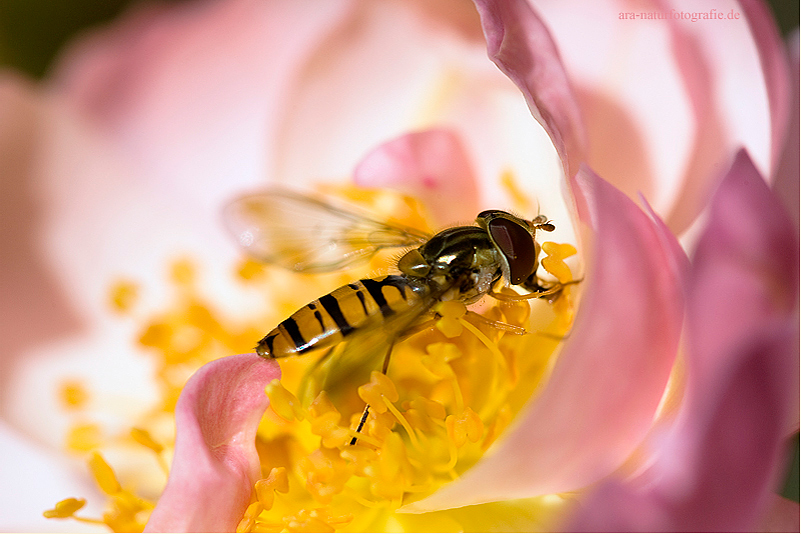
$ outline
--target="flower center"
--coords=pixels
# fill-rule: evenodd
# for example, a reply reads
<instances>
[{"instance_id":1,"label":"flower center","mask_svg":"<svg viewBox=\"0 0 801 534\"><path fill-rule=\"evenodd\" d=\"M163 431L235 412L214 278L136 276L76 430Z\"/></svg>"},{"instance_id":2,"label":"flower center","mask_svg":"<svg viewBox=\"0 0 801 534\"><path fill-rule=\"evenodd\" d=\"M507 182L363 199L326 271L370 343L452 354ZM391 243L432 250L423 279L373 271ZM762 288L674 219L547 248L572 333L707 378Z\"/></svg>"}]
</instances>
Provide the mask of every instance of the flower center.
<instances>
[{"instance_id":1,"label":"flower center","mask_svg":"<svg viewBox=\"0 0 801 534\"><path fill-rule=\"evenodd\" d=\"M240 522L238 531L374 531L403 528L409 515L396 513L402 505L424 498L474 465L510 424L551 368L558 346L573 323L573 285L565 285L562 291L545 299L501 302L488 297L467 310L461 302L442 302L435 307L436 319L394 345L386 375L378 369L338 366L336 356L320 361L320 353L281 359L282 379L266 387L270 405L260 425L257 440L263 476L254 487L255 499ZM133 421L128 446L135 442L142 455L156 455L152 463L164 470L174 440L170 423L178 396L187 378L204 363L227 355L252 351L254 342L263 336L265 325L277 324L306 303L360 277L386 269L386 255L359 272L312 276L297 274L245 260L235 275L246 288L269 296L269 312L237 324L219 314L200 297L197 268L188 260L177 261L170 271L176 299L167 311L146 320L137 342L158 357L156 377L161 393L160 406L143 420ZM141 530L153 504L120 487L110 466L94 451L88 461L100 488L111 497L111 510L99 521L74 516L84 502L69 498L45 515L105 523L114 530ZM395 221L417 228L425 227L425 219L415 201L392 194L350 188L336 191L378 213L392 213ZM96 425L79 413L87 395L77 383L67 383L63 390L64 401L77 411L70 449L84 453L113 446ZM573 280L564 259L576 253L572 246L543 242L540 275L565 283ZM136 299L140 289L126 281L113 287L109 307L136 319ZM362 371L366 380L356 384L347 377L355 369ZM356 431L368 405L369 411L360 432Z\"/></svg>"},{"instance_id":2,"label":"flower center","mask_svg":"<svg viewBox=\"0 0 801 534\"><path fill-rule=\"evenodd\" d=\"M281 359L282 379L271 382L266 391L271 403L257 436L265 477L256 484L257 501L250 506L237 531L362 531L384 531L406 514L395 514L402 505L424 498L471 467L500 436L533 393L552 364L554 355L573 318L569 285L549 300L502 302L487 298L479 306L480 312L468 311L460 301L447 301L436 305L437 320L429 327L394 345L386 375L373 368L368 381L355 386L343 375L340 380L316 375L336 373L335 354L319 365L316 357ZM572 246L544 242L542 266L554 279L567 283L573 279L564 259L576 253ZM309 391L308 382L327 384L325 389ZM356 433L366 405L370 407L361 431ZM281 478L280 489L270 480Z\"/></svg>"}]
</instances>

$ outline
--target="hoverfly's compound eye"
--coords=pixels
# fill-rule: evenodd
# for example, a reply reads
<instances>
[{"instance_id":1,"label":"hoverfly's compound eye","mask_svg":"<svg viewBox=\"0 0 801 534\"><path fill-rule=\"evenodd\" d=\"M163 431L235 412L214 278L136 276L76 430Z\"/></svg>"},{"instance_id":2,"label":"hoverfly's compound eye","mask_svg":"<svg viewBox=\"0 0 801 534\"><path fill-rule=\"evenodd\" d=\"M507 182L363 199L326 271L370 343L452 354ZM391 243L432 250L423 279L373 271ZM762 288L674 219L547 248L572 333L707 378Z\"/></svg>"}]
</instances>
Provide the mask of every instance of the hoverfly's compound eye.
<instances>
[{"instance_id":1,"label":"hoverfly's compound eye","mask_svg":"<svg viewBox=\"0 0 801 534\"><path fill-rule=\"evenodd\" d=\"M487 229L493 241L506 259L509 267L510 283L514 285L519 284L533 272L537 259L537 251L531 233L525 228L516 222L503 218L495 218L489 221Z\"/></svg>"}]
</instances>

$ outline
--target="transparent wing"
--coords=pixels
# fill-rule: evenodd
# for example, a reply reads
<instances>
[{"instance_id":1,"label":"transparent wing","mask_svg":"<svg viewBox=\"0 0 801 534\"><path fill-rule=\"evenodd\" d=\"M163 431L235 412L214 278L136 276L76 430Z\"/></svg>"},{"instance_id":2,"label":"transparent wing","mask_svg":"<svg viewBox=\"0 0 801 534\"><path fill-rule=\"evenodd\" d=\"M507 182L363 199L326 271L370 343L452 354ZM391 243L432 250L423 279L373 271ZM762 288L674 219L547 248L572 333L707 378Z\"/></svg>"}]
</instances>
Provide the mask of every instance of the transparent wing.
<instances>
[{"instance_id":1,"label":"transparent wing","mask_svg":"<svg viewBox=\"0 0 801 534\"><path fill-rule=\"evenodd\" d=\"M269 190L262 193L245 196L234 201L226 207L224 214L226 224L249 254L260 261L277 264L292 270L309 273L331 272L367 260L381 249L419 245L425 242L430 236L416 230L375 220L367 216L340 208L314 198L284 190Z\"/></svg>"}]
</instances>

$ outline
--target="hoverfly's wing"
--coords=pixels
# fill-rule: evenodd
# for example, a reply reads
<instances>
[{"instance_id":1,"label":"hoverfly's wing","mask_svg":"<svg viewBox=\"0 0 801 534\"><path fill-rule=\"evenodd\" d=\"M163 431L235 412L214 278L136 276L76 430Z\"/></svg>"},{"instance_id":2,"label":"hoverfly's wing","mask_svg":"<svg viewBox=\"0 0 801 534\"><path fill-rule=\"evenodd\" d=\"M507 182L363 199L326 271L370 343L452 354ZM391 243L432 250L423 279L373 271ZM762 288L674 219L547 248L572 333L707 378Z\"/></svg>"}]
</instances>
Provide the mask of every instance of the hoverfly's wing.
<instances>
[{"instance_id":1,"label":"hoverfly's wing","mask_svg":"<svg viewBox=\"0 0 801 534\"><path fill-rule=\"evenodd\" d=\"M239 242L253 258L264 262L277 264L292 270L308 273L328 272L340 269L368 260L378 251L385 248L414 246L424 243L430 236L416 230L378 221L363 215L337 207L310 197L284 190L270 190L265 192L242 197L234 201L226 207L224 214L227 225Z\"/></svg>"}]
</instances>

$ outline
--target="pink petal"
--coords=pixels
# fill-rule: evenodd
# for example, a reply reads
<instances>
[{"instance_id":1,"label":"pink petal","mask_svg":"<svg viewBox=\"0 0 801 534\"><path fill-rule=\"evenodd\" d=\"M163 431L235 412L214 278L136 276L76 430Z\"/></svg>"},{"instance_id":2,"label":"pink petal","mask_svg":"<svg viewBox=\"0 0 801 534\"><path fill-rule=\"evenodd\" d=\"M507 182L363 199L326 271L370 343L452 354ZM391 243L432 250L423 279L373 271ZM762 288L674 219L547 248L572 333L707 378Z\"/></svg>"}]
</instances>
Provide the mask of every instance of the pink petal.
<instances>
[{"instance_id":1,"label":"pink petal","mask_svg":"<svg viewBox=\"0 0 801 534\"><path fill-rule=\"evenodd\" d=\"M146 527L146 531L190 532L195 531L234 531L250 501L253 485L260 475L260 462L255 446L255 436L261 418L269 403L264 389L270 381L281 376L277 363L252 354L244 354L220 359L203 366L187 383L176 406L177 431L174 460L167 485Z\"/></svg>"},{"instance_id":2,"label":"pink petal","mask_svg":"<svg viewBox=\"0 0 801 534\"><path fill-rule=\"evenodd\" d=\"M586 136L578 106L575 100L555 44L546 26L525 0L475 0L483 25L489 56L496 64L521 90L533 115L546 130L552 139L568 176L573 176L585 154Z\"/></svg>"},{"instance_id":3,"label":"pink petal","mask_svg":"<svg viewBox=\"0 0 801 534\"><path fill-rule=\"evenodd\" d=\"M799 226L799 182L801 159L800 153L801 148L799 118L799 33L798 29L788 38L787 47L790 57L792 89L792 109L789 115L790 119L788 134L776 174L776 179L772 187L779 198L783 201L784 205L797 227Z\"/></svg>"},{"instance_id":4,"label":"pink petal","mask_svg":"<svg viewBox=\"0 0 801 534\"><path fill-rule=\"evenodd\" d=\"M801 527L801 510L798 502L776 495L771 500L766 514L759 523L759 532L798 532Z\"/></svg>"},{"instance_id":5,"label":"pink petal","mask_svg":"<svg viewBox=\"0 0 801 534\"><path fill-rule=\"evenodd\" d=\"M698 243L689 286L688 318L687 384L684 402L674 427L651 441L655 463L639 477L627 483L609 480L589 497L572 528L579 530L733 531L753 529L764 513L783 465L785 438L789 428L797 427L798 391L798 239L789 220L744 151L740 152L714 199L707 228Z\"/></svg>"},{"instance_id":6,"label":"pink petal","mask_svg":"<svg viewBox=\"0 0 801 534\"><path fill-rule=\"evenodd\" d=\"M707 227L699 242L693 258L693 274L688 312L692 319L687 324L694 357L691 363L700 383L712 382L727 365L726 359L734 349L777 322L797 319L799 279L799 247L797 233L792 223L757 171L746 153L741 151L715 197ZM787 428L797 427L798 385L798 372L795 372L795 419L787 422ZM796 357L793 365L798 369L798 362Z\"/></svg>"},{"instance_id":7,"label":"pink petal","mask_svg":"<svg viewBox=\"0 0 801 534\"><path fill-rule=\"evenodd\" d=\"M683 316L682 272L686 270L686 260L676 242L624 195L583 167L572 184L579 201L579 215L594 231L593 248L579 310L572 330L545 388L518 417L517 425L463 478L410 508L427 510L574 490L592 483L611 473L626 459L648 431L667 382L676 353Z\"/></svg>"},{"instance_id":8,"label":"pink petal","mask_svg":"<svg viewBox=\"0 0 801 534\"><path fill-rule=\"evenodd\" d=\"M705 396L692 405L693 412L684 421L681 436L667 442L661 447L658 462L644 479L627 485L617 480L608 481L589 497L581 512L567 530L576 531L694 531L725 532L754 530L776 483L776 468L781 462L784 443L780 412L787 411L787 389L782 375L788 371L786 363L792 332L784 330L759 339L732 355L732 365L714 386L704 391Z\"/></svg>"},{"instance_id":9,"label":"pink petal","mask_svg":"<svg viewBox=\"0 0 801 534\"><path fill-rule=\"evenodd\" d=\"M432 214L439 225L463 222L465 213L478 213L478 195L473 168L460 138L452 130L438 129L408 134L388 142L373 150L359 163L354 171L354 183L363 187L385 187L394 189L416 197L432 210Z\"/></svg>"},{"instance_id":10,"label":"pink petal","mask_svg":"<svg viewBox=\"0 0 801 534\"><path fill-rule=\"evenodd\" d=\"M81 323L69 303L64 299L51 269L36 246L41 224L42 210L36 198L35 187L28 178L36 164L41 134L46 115L33 86L14 76L3 74L0 78L0 174L3 178L0 182L0 248L4 256L0 269L0 277L3 281L3 289L0 293L0 309L4 310L3 320L0 324L0 336L3 340L4 349L0 358L0 387L8 394L9 388L7 382L14 375L15 357L27 345L56 337L79 327ZM0 411L5 415L7 398L4 398Z\"/></svg>"}]
</instances>

